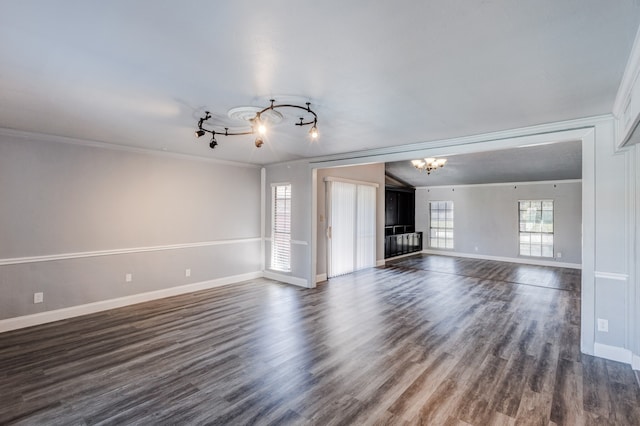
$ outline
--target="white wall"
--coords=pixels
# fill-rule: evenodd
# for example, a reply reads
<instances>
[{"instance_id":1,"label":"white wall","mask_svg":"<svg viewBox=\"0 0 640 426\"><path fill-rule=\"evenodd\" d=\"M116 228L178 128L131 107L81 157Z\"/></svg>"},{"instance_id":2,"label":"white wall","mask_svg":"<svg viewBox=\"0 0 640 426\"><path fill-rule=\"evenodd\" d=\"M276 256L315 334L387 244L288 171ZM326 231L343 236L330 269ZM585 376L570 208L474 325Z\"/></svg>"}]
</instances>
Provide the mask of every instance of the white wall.
<instances>
[{"instance_id":1,"label":"white wall","mask_svg":"<svg viewBox=\"0 0 640 426\"><path fill-rule=\"evenodd\" d=\"M326 194L324 177L335 177L356 180L378 184L376 196L377 209L376 214L376 258L378 262L384 261L384 231L385 209L385 168L383 163L358 166L341 167L317 170L317 206L317 275L323 275L327 273L327 252L326 223Z\"/></svg>"},{"instance_id":2,"label":"white wall","mask_svg":"<svg viewBox=\"0 0 640 426\"><path fill-rule=\"evenodd\" d=\"M60 138L2 132L0 139L0 320L140 294L190 284L260 272L260 170L256 167L241 167L163 155L81 145L82 141L62 143ZM33 292L44 292L44 304L33 304ZM125 282L125 273L133 274L132 282ZM186 268L191 268L191 277L184 276Z\"/></svg>"},{"instance_id":3,"label":"white wall","mask_svg":"<svg viewBox=\"0 0 640 426\"><path fill-rule=\"evenodd\" d=\"M482 256L509 258L518 261L519 255L518 200L554 200L554 251L561 254L561 258L534 258L540 260L545 260L580 265L582 261L581 248L582 187L579 181L560 182L515 184L455 186L447 187L417 188L416 193L416 230L423 232L424 240L423 248L428 249L429 221L429 202L449 200L454 201L454 250L448 252Z\"/></svg>"}]
</instances>

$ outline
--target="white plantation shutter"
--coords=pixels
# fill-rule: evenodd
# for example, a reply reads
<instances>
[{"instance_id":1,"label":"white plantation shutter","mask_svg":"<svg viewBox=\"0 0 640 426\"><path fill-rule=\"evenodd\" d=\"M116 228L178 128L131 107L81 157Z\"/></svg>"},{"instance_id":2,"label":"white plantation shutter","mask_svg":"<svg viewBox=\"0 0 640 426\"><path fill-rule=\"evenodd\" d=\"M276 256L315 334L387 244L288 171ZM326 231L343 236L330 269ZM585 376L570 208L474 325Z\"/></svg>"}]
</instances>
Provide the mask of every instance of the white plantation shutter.
<instances>
[{"instance_id":1,"label":"white plantation shutter","mask_svg":"<svg viewBox=\"0 0 640 426\"><path fill-rule=\"evenodd\" d=\"M290 272L291 254L291 184L284 184L282 185L272 185L272 234L271 257L271 269L286 272Z\"/></svg>"}]
</instances>

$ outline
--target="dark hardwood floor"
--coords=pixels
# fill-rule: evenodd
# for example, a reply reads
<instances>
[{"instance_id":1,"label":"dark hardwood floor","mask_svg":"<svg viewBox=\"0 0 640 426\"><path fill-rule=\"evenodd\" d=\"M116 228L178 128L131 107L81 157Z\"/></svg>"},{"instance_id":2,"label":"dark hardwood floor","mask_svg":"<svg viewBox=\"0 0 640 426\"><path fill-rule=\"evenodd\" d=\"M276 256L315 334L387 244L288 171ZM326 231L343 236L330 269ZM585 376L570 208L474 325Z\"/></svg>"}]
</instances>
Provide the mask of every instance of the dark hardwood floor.
<instances>
[{"instance_id":1,"label":"dark hardwood floor","mask_svg":"<svg viewBox=\"0 0 640 426\"><path fill-rule=\"evenodd\" d=\"M156 301L26 329L0 334L0 424L374 424L489 425L498 424L565 425L588 424L640 425L640 390L630 366L580 354L579 348L580 272L576 270L528 266L436 256L417 255L377 268L333 279L310 291L263 279Z\"/></svg>"}]
</instances>

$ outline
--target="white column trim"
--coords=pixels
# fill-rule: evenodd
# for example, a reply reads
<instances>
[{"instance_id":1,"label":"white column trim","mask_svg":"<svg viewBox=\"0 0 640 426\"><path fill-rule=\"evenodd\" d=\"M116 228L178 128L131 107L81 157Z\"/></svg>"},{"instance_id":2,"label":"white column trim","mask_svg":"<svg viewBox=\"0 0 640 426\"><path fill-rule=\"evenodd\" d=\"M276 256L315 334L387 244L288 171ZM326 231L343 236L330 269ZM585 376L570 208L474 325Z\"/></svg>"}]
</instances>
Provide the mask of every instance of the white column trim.
<instances>
[{"instance_id":1,"label":"white column trim","mask_svg":"<svg viewBox=\"0 0 640 426\"><path fill-rule=\"evenodd\" d=\"M612 280L625 282L627 281L629 277L627 274L615 273L607 272L595 271L594 274L595 278L600 278Z\"/></svg>"}]
</instances>

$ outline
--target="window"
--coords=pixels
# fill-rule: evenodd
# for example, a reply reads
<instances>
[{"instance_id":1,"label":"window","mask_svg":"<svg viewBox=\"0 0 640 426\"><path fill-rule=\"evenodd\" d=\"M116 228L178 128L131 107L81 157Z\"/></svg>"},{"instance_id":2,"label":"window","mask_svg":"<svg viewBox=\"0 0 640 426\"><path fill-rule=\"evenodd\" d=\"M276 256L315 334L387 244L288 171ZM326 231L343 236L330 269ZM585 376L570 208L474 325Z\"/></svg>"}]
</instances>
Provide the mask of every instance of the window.
<instances>
[{"instance_id":1,"label":"window","mask_svg":"<svg viewBox=\"0 0 640 426\"><path fill-rule=\"evenodd\" d=\"M519 254L523 256L544 257L553 258L554 252L553 201L551 200L524 200L519 202Z\"/></svg>"},{"instance_id":2,"label":"window","mask_svg":"<svg viewBox=\"0 0 640 426\"><path fill-rule=\"evenodd\" d=\"M432 248L437 248L454 249L454 206L453 201L433 201L429 203L430 221L429 246Z\"/></svg>"},{"instance_id":3,"label":"window","mask_svg":"<svg viewBox=\"0 0 640 426\"><path fill-rule=\"evenodd\" d=\"M290 272L291 250L291 184L278 184L272 186L272 220L271 269L286 272Z\"/></svg>"}]
</instances>

